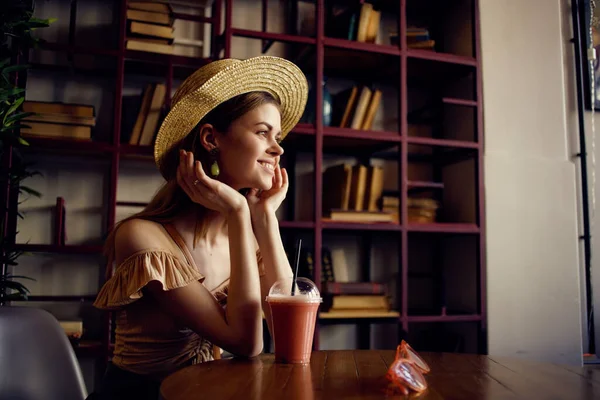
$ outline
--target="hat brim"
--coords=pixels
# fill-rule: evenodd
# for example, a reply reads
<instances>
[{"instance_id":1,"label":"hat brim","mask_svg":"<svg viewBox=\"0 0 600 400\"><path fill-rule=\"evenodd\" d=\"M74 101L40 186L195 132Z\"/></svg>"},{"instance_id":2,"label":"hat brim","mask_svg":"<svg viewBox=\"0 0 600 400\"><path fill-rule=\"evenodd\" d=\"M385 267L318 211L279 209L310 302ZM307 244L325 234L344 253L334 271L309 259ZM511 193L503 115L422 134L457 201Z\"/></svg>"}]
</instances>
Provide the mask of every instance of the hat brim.
<instances>
[{"instance_id":1,"label":"hat brim","mask_svg":"<svg viewBox=\"0 0 600 400\"><path fill-rule=\"evenodd\" d=\"M289 61L281 58L268 56L260 56L232 63L215 74L209 79L177 101L165 118L160 127L155 141L154 152L155 161L162 175L166 177L162 161L164 155L175 145L185 138L200 121L212 110L220 104L236 96L249 92L262 91L270 93L280 102L282 138L286 136L300 120L307 102L308 88L306 77L296 65ZM193 79L184 84L188 85L194 85Z\"/></svg>"}]
</instances>

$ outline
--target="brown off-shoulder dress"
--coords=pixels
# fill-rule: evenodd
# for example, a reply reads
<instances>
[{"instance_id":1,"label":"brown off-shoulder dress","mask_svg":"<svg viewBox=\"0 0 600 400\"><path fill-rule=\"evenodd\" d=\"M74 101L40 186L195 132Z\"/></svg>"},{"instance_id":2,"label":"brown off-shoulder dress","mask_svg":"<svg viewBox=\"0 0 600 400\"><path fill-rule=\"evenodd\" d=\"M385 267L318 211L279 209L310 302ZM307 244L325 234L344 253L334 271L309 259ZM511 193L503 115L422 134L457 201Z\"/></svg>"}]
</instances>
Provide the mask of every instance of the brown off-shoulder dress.
<instances>
[{"instance_id":1,"label":"brown off-shoulder dress","mask_svg":"<svg viewBox=\"0 0 600 400\"><path fill-rule=\"evenodd\" d=\"M170 315L162 311L151 296L144 295L144 288L150 281L159 281L165 290L171 290L185 286L196 280L203 284L205 278L199 271L184 241L171 223L161 226L166 238L164 248L149 248L131 255L117 266L113 275L102 287L94 304L97 308L116 312L115 346L112 363L121 369L162 379L176 370L185 366L212 360L220 355L219 349L187 327L183 326ZM210 291L222 308L226 306L229 283L229 278ZM260 276L264 275L260 254L257 250Z\"/></svg>"}]
</instances>

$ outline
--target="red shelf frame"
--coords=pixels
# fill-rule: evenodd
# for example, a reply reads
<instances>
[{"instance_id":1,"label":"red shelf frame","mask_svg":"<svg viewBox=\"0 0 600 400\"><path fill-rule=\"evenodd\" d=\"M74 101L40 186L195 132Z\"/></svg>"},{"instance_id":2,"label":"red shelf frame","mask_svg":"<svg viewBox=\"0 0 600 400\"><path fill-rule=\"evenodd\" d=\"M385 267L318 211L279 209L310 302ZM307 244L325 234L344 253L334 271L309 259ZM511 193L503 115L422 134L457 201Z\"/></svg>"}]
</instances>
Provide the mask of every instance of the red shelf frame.
<instances>
[{"instance_id":1,"label":"red shelf frame","mask_svg":"<svg viewBox=\"0 0 600 400\"><path fill-rule=\"evenodd\" d=\"M110 143L94 142L73 142L61 140L31 139L32 148L61 152L107 156L110 160L110 184L108 196L108 215L105 230L114 225L117 205L130 205L117 202L116 190L120 160L134 157L152 160L153 150L151 146L133 146L120 143L121 100L126 65L131 62L150 62L166 66L166 83L169 94L172 87L175 67L188 67L190 72L212 60L223 51L224 57L231 57L231 43L234 36L266 41L277 41L313 46L315 52L314 73L317 83L323 80L326 53L328 48L353 50L367 54L397 57L400 69L396 80L399 86L399 128L397 132L355 130L322 126L322 107L316 107L316 124L298 124L291 133L293 137L314 139L314 210L322 210L322 154L331 139L345 139L358 141L387 143L399 146L398 159L401 171L407 171L409 154L407 145L422 145L474 150L477 166L477 223L407 224L407 207L400 207L400 224L359 224L322 221L320 213L315 213L313 221L280 221L281 230L313 231L313 249L317 255L323 246L323 233L335 231L383 231L398 232L398 247L402 250L399 262L399 323L404 331L409 331L409 322L479 322L482 330L486 329L485 274L485 216L483 202L483 110L482 99L478 0L473 0L473 39L474 57L406 48L405 28L407 24L406 5L409 0L398 0L398 19L399 45L395 46L361 43L324 36L325 12L325 0L316 0L316 31L314 37L266 32L264 21L262 32L232 27L232 0L214 0L212 17L204 17L176 14L176 18L212 24L211 59L202 59L125 50L126 28L126 1L122 0L119 19L119 41L116 49L108 49L48 43L45 50L112 57L116 58L115 81L115 106L113 130ZM414 232L437 234L477 234L480 248L478 261L479 299L479 313L471 315L408 316L408 236ZM447 97L440 99L443 104L475 108L477 123L477 142L414 137L407 136L407 96L408 64L413 60L425 60L444 65L461 66L473 69L476 75L476 92L473 100ZM69 254L101 254L101 246L17 245L24 251ZM440 183L409 181L400 173L398 185L401 195L401 204L406 205L409 189L418 187L440 189ZM110 315L105 318L106 331L99 349L84 351L106 357L111 353L110 334ZM321 282L321 259L315 257L315 282ZM316 91L316 105L324 103L322 91ZM319 348L317 327L315 348ZM224 27L220 22L224 13Z\"/></svg>"}]
</instances>

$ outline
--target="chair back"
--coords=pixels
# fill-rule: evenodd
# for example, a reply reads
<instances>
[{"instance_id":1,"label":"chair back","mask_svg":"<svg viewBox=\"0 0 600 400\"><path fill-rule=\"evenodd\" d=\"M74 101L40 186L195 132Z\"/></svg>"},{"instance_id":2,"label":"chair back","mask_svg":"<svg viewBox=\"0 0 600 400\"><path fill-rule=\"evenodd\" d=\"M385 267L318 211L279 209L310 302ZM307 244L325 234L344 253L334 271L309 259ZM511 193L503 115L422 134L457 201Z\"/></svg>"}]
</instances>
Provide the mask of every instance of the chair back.
<instances>
[{"instance_id":1,"label":"chair back","mask_svg":"<svg viewBox=\"0 0 600 400\"><path fill-rule=\"evenodd\" d=\"M8 306L0 308L0 399L23 400L82 400L86 398L87 392L79 364L72 347L64 331L54 316L44 310L29 307Z\"/></svg>"}]
</instances>

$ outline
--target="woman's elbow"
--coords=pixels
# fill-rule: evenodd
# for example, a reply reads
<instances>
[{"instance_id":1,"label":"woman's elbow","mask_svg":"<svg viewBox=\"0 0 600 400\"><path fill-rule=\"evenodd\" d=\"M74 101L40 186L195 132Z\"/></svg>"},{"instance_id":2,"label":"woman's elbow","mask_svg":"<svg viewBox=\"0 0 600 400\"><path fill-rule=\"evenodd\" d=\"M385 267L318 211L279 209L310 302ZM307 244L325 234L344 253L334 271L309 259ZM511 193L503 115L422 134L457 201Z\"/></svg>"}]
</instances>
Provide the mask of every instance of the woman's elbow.
<instances>
[{"instance_id":1,"label":"woman's elbow","mask_svg":"<svg viewBox=\"0 0 600 400\"><path fill-rule=\"evenodd\" d=\"M235 352L237 356L241 357L252 358L257 356L261 354L263 350L263 344L261 340L254 343L248 342L245 343L241 346Z\"/></svg>"}]
</instances>

